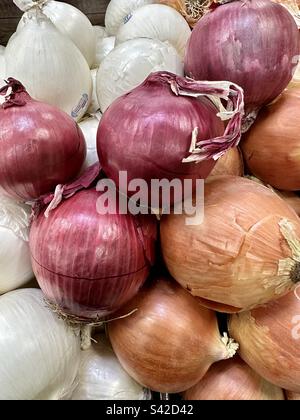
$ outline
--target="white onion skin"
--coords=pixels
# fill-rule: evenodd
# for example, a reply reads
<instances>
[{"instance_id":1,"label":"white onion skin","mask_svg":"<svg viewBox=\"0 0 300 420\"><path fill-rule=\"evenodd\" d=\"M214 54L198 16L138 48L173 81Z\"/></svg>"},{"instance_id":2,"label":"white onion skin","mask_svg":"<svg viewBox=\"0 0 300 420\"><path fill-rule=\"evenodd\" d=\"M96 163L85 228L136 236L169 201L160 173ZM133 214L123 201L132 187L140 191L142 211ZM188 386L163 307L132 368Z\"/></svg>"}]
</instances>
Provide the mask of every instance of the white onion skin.
<instances>
[{"instance_id":1,"label":"white onion skin","mask_svg":"<svg viewBox=\"0 0 300 420\"><path fill-rule=\"evenodd\" d=\"M300 336L300 301L292 291L291 293L277 301L271 303L263 307L255 309L249 312L233 315L230 320L229 326L230 332L235 339L239 341L240 345L240 355L247 364L268 381L284 389L299 393L300 391L300 348L299 344Z\"/></svg>"},{"instance_id":2,"label":"white onion skin","mask_svg":"<svg viewBox=\"0 0 300 420\"><path fill-rule=\"evenodd\" d=\"M106 10L105 19L105 25L107 32L111 35L116 35L120 26L124 23L124 19L132 12L140 7L144 6L144 5L153 3L153 0L111 0L108 5Z\"/></svg>"},{"instance_id":3,"label":"white onion skin","mask_svg":"<svg viewBox=\"0 0 300 420\"><path fill-rule=\"evenodd\" d=\"M143 400L147 398L148 393L125 372L112 350L110 345L104 335L97 335L95 338L98 343L93 343L90 349L82 353L80 367L77 379L78 384L71 397L72 400Z\"/></svg>"},{"instance_id":4,"label":"white onion skin","mask_svg":"<svg viewBox=\"0 0 300 420\"><path fill-rule=\"evenodd\" d=\"M238 357L232 358L234 359L219 362L213 365L202 380L192 388L184 393L183 398L186 400L284 400L284 394L282 389L267 382Z\"/></svg>"},{"instance_id":5,"label":"white onion skin","mask_svg":"<svg viewBox=\"0 0 300 420\"><path fill-rule=\"evenodd\" d=\"M140 291L137 296L117 313L116 317L125 315L134 310L138 310L130 316L108 323L108 331L112 346L122 366L137 382L154 391L165 393L176 393L184 391L197 383L205 374L213 363L230 357L227 349L220 336L215 313L201 306L199 302L172 280L160 278Z\"/></svg>"},{"instance_id":6,"label":"white onion skin","mask_svg":"<svg viewBox=\"0 0 300 420\"><path fill-rule=\"evenodd\" d=\"M41 290L28 289L11 292L0 297L0 352L1 356L0 373L0 400L57 400L63 398L72 388L79 367L80 357L80 344L79 333L78 335L46 307Z\"/></svg>"},{"instance_id":7,"label":"white onion skin","mask_svg":"<svg viewBox=\"0 0 300 420\"><path fill-rule=\"evenodd\" d=\"M84 136L87 148L87 153L85 162L83 167L83 171L92 165L98 162L97 145L97 132L98 128L102 115L101 113L98 113L93 116L88 117L79 123L79 126Z\"/></svg>"},{"instance_id":8,"label":"white onion skin","mask_svg":"<svg viewBox=\"0 0 300 420\"><path fill-rule=\"evenodd\" d=\"M166 70L181 76L183 76L183 65L175 49L171 45L167 45L158 40L147 39L143 38L132 39L117 46L103 61L97 74L97 94L102 112L105 112L107 108L111 105L113 101L137 87L153 72Z\"/></svg>"},{"instance_id":9,"label":"white onion skin","mask_svg":"<svg viewBox=\"0 0 300 420\"><path fill-rule=\"evenodd\" d=\"M295 212L275 193L269 189L245 178L229 177L213 177L205 185L204 222L193 226L186 226L186 214L163 216L161 222L161 242L164 259L171 275L186 289L199 298L205 306L221 312L232 313L246 310L279 298L295 288L298 277L294 278L291 268L279 275L279 267L284 259L289 266L289 259L293 256L292 251L280 230L279 222L286 219L292 223L295 235L300 239L300 221ZM298 265L296 259L294 264L297 273Z\"/></svg>"},{"instance_id":10,"label":"white onion skin","mask_svg":"<svg viewBox=\"0 0 300 420\"><path fill-rule=\"evenodd\" d=\"M154 4L150 4L135 10L129 20L120 27L116 37L116 45L134 38L147 38L158 39L163 42L168 42L176 49L179 55L183 58L188 40L191 33L190 27L181 14L174 9L164 5Z\"/></svg>"}]
</instances>

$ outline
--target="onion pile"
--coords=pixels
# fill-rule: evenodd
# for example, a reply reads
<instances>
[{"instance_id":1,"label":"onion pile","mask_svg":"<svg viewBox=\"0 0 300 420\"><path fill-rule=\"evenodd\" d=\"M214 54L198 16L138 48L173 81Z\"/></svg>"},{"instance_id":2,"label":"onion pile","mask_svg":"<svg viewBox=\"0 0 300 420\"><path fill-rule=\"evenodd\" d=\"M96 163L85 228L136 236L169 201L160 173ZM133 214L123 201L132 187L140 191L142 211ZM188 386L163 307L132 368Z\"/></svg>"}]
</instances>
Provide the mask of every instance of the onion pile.
<instances>
[{"instance_id":1,"label":"onion pile","mask_svg":"<svg viewBox=\"0 0 300 420\"><path fill-rule=\"evenodd\" d=\"M205 189L204 221L192 226L186 225L186 215L172 215L163 217L161 224L161 239L163 256L171 275L186 289L196 296L200 297L202 304L223 312L237 312L249 309L273 300L287 293L295 287L299 280L300 221L295 212L273 191L253 181L237 177L216 177L207 182Z\"/></svg>"},{"instance_id":2,"label":"onion pile","mask_svg":"<svg viewBox=\"0 0 300 420\"><path fill-rule=\"evenodd\" d=\"M211 311L201 306L197 300L171 280L163 278L159 278L146 287L129 303L118 312L115 316L122 316L136 310L132 315L109 323L108 328L109 336L114 350L120 362L124 368L136 381L153 390L164 393L181 392L196 384L205 374L214 362L233 357L238 346L224 335L222 339L219 333L216 315Z\"/></svg>"},{"instance_id":3,"label":"onion pile","mask_svg":"<svg viewBox=\"0 0 300 420\"><path fill-rule=\"evenodd\" d=\"M163 179L172 180L176 177L180 180L189 179L207 178L214 167L217 159L223 155L228 149L237 145L240 139L241 131L241 121L243 113L243 96L239 87L227 82L213 83L188 80L167 72L158 72L150 75L143 84L114 102L104 114L99 126L97 140L98 154L101 165L107 177L111 178L124 194L128 194L128 184L135 179L143 179L149 188L153 179ZM219 113L215 105L208 97L214 97L215 103L221 98L226 100L229 111L225 110L219 100ZM127 171L127 183L124 187L119 181L119 171ZM226 128L220 118L230 120ZM142 194L143 204L149 199ZM159 203L151 206L157 208Z\"/></svg>"},{"instance_id":4,"label":"onion pile","mask_svg":"<svg viewBox=\"0 0 300 420\"><path fill-rule=\"evenodd\" d=\"M9 78L6 86L0 89L2 96L11 91L6 98L5 103L0 106L0 188L13 197L23 200L32 200L52 191L59 183L63 184L73 179L79 172L85 160L86 150L83 134L73 119L63 112L52 106L32 99L22 84L16 80Z\"/></svg>"},{"instance_id":5,"label":"onion pile","mask_svg":"<svg viewBox=\"0 0 300 420\"><path fill-rule=\"evenodd\" d=\"M57 400L66 397L72 392L80 361L80 345L79 334L70 328L46 307L40 290L29 289L11 292L0 297L0 356L1 360L0 369L0 400Z\"/></svg>"},{"instance_id":6,"label":"onion pile","mask_svg":"<svg viewBox=\"0 0 300 420\"><path fill-rule=\"evenodd\" d=\"M137 293L147 277L155 255L156 225L155 217L145 216L136 218L132 215L112 214L101 214L101 194L94 189L80 191L65 201L49 214L48 219L42 214L32 222L30 234L30 247L32 259L33 269L39 284L51 306L59 313L66 314L75 321L88 323L101 321L105 317L118 309Z\"/></svg>"},{"instance_id":7,"label":"onion pile","mask_svg":"<svg viewBox=\"0 0 300 420\"><path fill-rule=\"evenodd\" d=\"M96 57L94 65L95 67L99 67L105 58L114 48L116 39L112 36L108 37L107 36L100 39L98 39L96 45Z\"/></svg>"},{"instance_id":8,"label":"onion pile","mask_svg":"<svg viewBox=\"0 0 300 420\"><path fill-rule=\"evenodd\" d=\"M240 344L240 355L257 373L272 383L285 389L299 393L300 391L300 348L299 344L300 336L300 301L298 293L291 293L281 299L266 306L232 316L230 323L230 331L233 336Z\"/></svg>"},{"instance_id":9,"label":"onion pile","mask_svg":"<svg viewBox=\"0 0 300 420\"><path fill-rule=\"evenodd\" d=\"M283 91L292 78L292 71L295 65L294 59L300 52L299 32L297 26L289 12L280 5L267 0L251 0L241 1L237 0L220 6L200 19L191 35L185 58L185 68L187 75L198 80L229 80L241 86L245 92L246 113L255 116L260 107L271 102Z\"/></svg>"},{"instance_id":10,"label":"onion pile","mask_svg":"<svg viewBox=\"0 0 300 420\"><path fill-rule=\"evenodd\" d=\"M116 36L116 43L118 44L136 38L148 38L157 39L161 41L170 43L177 51L179 55L183 58L188 40L191 34L191 31L185 19L174 9L164 5L150 4L139 8L131 13L119 29Z\"/></svg>"},{"instance_id":11,"label":"onion pile","mask_svg":"<svg viewBox=\"0 0 300 420\"><path fill-rule=\"evenodd\" d=\"M142 38L138 38L123 43L115 48L103 61L99 69L97 76L97 93L102 113L105 112L115 99L129 92L133 89L137 87L153 72L166 70L174 73L183 76L183 65L175 49L169 45L157 40Z\"/></svg>"},{"instance_id":12,"label":"onion pile","mask_svg":"<svg viewBox=\"0 0 300 420\"><path fill-rule=\"evenodd\" d=\"M149 399L150 393L134 381L123 369L118 361L105 337L100 335L96 337L97 341L89 350L82 352L81 359L81 363L77 379L78 384L72 395L72 400L142 400Z\"/></svg>"},{"instance_id":13,"label":"onion pile","mask_svg":"<svg viewBox=\"0 0 300 420\"><path fill-rule=\"evenodd\" d=\"M92 89L92 83L89 66L81 53L71 40L60 32L49 19L37 6L29 10L24 18L24 27L11 37L5 51L6 67L6 77L13 77L25 85L30 95L36 99L56 106L71 116L77 121L85 114L90 102ZM51 69L51 77L49 77L49 69Z\"/></svg>"},{"instance_id":14,"label":"onion pile","mask_svg":"<svg viewBox=\"0 0 300 420\"><path fill-rule=\"evenodd\" d=\"M63 35L67 36L78 48L81 52L90 66L92 66L94 60L96 43L96 39L94 30L88 18L79 10L70 4L64 2L52 0L34 0L34 5L38 5L44 13ZM26 11L31 9L33 4L32 0L14 0L14 2L21 10ZM26 21L25 16L20 20L17 31L20 31L24 26Z\"/></svg>"},{"instance_id":15,"label":"onion pile","mask_svg":"<svg viewBox=\"0 0 300 420\"><path fill-rule=\"evenodd\" d=\"M255 372L238 357L214 364L202 380L192 388L184 393L184 400L285 400L282 389L277 387L266 381Z\"/></svg>"},{"instance_id":16,"label":"onion pile","mask_svg":"<svg viewBox=\"0 0 300 420\"><path fill-rule=\"evenodd\" d=\"M29 230L30 207L16 203L14 200L0 195L0 295L15 289L27 283L33 276L31 265L30 255L28 242Z\"/></svg>"},{"instance_id":17,"label":"onion pile","mask_svg":"<svg viewBox=\"0 0 300 420\"><path fill-rule=\"evenodd\" d=\"M259 115L256 123L247 134L245 139L242 143L242 149L246 164L253 174L259 178L264 182L278 189L292 191L300 190L300 147L299 132L300 104L300 87L289 89L274 103L264 108Z\"/></svg>"}]
</instances>

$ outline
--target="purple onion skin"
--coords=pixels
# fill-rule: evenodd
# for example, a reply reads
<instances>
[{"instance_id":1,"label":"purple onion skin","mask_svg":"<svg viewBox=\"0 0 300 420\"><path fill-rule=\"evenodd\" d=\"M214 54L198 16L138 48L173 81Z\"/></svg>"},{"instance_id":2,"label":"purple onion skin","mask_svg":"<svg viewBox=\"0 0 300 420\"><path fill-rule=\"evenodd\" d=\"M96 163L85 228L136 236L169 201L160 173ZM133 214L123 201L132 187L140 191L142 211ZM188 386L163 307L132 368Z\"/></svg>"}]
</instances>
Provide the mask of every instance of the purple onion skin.
<instances>
[{"instance_id":1,"label":"purple onion skin","mask_svg":"<svg viewBox=\"0 0 300 420\"><path fill-rule=\"evenodd\" d=\"M26 92L16 94L17 98L26 102L25 106L14 106L4 109L0 105L0 188L9 196L23 200L31 200L53 191L58 184L64 184L72 180L80 171L86 157L86 147L83 133L74 120L65 113L50 105L33 100Z\"/></svg>"},{"instance_id":2,"label":"purple onion skin","mask_svg":"<svg viewBox=\"0 0 300 420\"><path fill-rule=\"evenodd\" d=\"M58 306L64 313L88 320L101 319L117 310L135 295L148 277L150 266L154 263L155 255L155 245L157 234L157 222L155 217L149 216L143 216L138 219L131 215L101 215L97 213L96 206L99 193L93 189L82 191L62 203L58 208L51 212L47 220L42 213L33 223L30 232L30 246L33 269L39 284L47 299ZM137 223L144 234L138 234Z\"/></svg>"},{"instance_id":3,"label":"purple onion skin","mask_svg":"<svg viewBox=\"0 0 300 420\"><path fill-rule=\"evenodd\" d=\"M137 178L145 180L149 186L152 179L203 179L207 178L217 162L211 159L197 164L193 163L182 163L183 158L188 157L193 131L197 126L199 130L198 140L204 140L224 135L224 124L217 115L217 108L206 98L196 99L191 97L177 96L172 93L169 84L163 84L158 81L146 80L142 85L115 101L104 114L98 129L97 144L99 160L106 175L118 185L119 171L127 171L128 182Z\"/></svg>"},{"instance_id":4,"label":"purple onion skin","mask_svg":"<svg viewBox=\"0 0 300 420\"><path fill-rule=\"evenodd\" d=\"M268 0L243 0L230 3L218 7L199 21L193 31L187 47L185 62L185 71L187 75L199 80L229 80L241 86L245 92L246 111L250 112L265 104L271 103L286 87L292 78L292 72L295 68L296 62L292 59L300 53L299 34L297 27L290 13L279 4L275 4Z\"/></svg>"}]
</instances>

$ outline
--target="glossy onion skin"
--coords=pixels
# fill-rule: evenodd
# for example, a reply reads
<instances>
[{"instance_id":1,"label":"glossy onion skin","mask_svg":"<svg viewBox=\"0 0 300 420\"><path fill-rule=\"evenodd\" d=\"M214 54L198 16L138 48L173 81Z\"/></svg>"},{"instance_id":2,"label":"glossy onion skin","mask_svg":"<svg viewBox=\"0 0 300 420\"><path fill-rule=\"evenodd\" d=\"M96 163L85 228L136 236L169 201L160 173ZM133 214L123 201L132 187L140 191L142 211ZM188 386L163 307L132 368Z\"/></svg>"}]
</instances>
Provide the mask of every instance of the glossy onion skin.
<instances>
[{"instance_id":1,"label":"glossy onion skin","mask_svg":"<svg viewBox=\"0 0 300 420\"><path fill-rule=\"evenodd\" d=\"M71 198L63 202L58 208L51 212L47 220L42 213L33 223L30 232L30 245L33 269L40 286L49 301L57 305L65 313L84 319L100 319L118 309L135 295L148 276L150 266L154 261L157 226L155 217L147 216L137 219L130 215L99 215L96 209L99 193L92 189L79 192Z\"/></svg>"},{"instance_id":2,"label":"glossy onion skin","mask_svg":"<svg viewBox=\"0 0 300 420\"><path fill-rule=\"evenodd\" d=\"M220 337L215 313L201 306L199 302L173 281L160 278L155 282L142 289L137 296L118 312L115 316L122 316L133 310L138 309L133 315L107 324L109 335L114 350L124 369L139 383L155 391L172 393L181 392L189 388L199 381L207 371L212 363L226 358L226 349Z\"/></svg>"},{"instance_id":3,"label":"glossy onion skin","mask_svg":"<svg viewBox=\"0 0 300 420\"><path fill-rule=\"evenodd\" d=\"M224 135L224 124L217 115L218 111L207 98L196 99L189 97L177 96L172 93L168 83L160 83L156 81L146 80L142 85L115 101L104 114L99 126L97 137L97 146L99 159L105 173L118 184L119 171L127 171L129 183L132 179L144 179L149 186L152 179L190 179L207 178L215 165L215 161L211 159L197 164L193 163L182 163L183 159L188 157L191 144L192 133L195 128L200 127L199 139L208 139Z\"/></svg>"},{"instance_id":4,"label":"glossy onion skin","mask_svg":"<svg viewBox=\"0 0 300 420\"><path fill-rule=\"evenodd\" d=\"M58 184L64 184L76 177L85 161L86 149L84 137L80 129L73 119L57 108L47 104L33 100L25 91L17 94L19 99L27 103L23 106L14 106L4 109L0 105L0 187L9 196L26 201L36 199L45 194L53 191Z\"/></svg>"},{"instance_id":5,"label":"glossy onion skin","mask_svg":"<svg viewBox=\"0 0 300 420\"><path fill-rule=\"evenodd\" d=\"M247 364L268 381L287 390L300 393L300 348L299 344L300 336L300 301L293 292L277 301L269 304L263 307L255 309L250 312L246 312L232 316L229 325L230 333L239 341L240 347L240 355Z\"/></svg>"},{"instance_id":6,"label":"glossy onion skin","mask_svg":"<svg viewBox=\"0 0 300 420\"><path fill-rule=\"evenodd\" d=\"M187 48L185 60L185 73L196 80L229 80L241 86L245 92L245 103L250 111L264 104L268 104L280 94L292 79L292 71L295 65L293 58L298 55L300 46L298 29L290 13L280 5L267 0L247 0L243 1L235 1L218 7L199 21L193 31Z\"/></svg>"},{"instance_id":7,"label":"glossy onion skin","mask_svg":"<svg viewBox=\"0 0 300 420\"><path fill-rule=\"evenodd\" d=\"M282 389L267 382L238 357L228 360L219 362L213 365L202 380L192 388L185 392L183 396L185 400L285 400Z\"/></svg>"},{"instance_id":8,"label":"glossy onion skin","mask_svg":"<svg viewBox=\"0 0 300 420\"><path fill-rule=\"evenodd\" d=\"M245 162L252 173L266 183L281 190L295 191L300 189L300 142L299 131L300 109L300 87L289 89L274 103L262 109L256 122L246 136L242 143L242 150L245 158Z\"/></svg>"},{"instance_id":9,"label":"glossy onion skin","mask_svg":"<svg viewBox=\"0 0 300 420\"><path fill-rule=\"evenodd\" d=\"M292 222L295 236L300 239L300 225L298 216L288 205L271 190L255 182L244 178L243 177L214 177L206 183L204 202L204 222L193 226L186 226L186 215L174 215L164 216L161 221L161 241L163 256L170 273L180 284L194 295L199 297L204 305L221 312L233 313L249 309L278 298L294 288L295 284L291 277L291 268L279 276L279 268L284 260L289 267L289 260L293 255L290 247L281 232L279 224L283 219Z\"/></svg>"}]
</instances>

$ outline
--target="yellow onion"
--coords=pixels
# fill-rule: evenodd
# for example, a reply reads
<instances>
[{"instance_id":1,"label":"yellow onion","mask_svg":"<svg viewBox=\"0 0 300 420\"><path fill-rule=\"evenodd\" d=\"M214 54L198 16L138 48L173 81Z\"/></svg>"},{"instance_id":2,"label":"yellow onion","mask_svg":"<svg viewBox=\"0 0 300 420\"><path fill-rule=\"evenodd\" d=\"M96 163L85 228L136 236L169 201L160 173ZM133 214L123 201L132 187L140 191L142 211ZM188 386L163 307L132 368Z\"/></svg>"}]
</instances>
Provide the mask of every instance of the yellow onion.
<instances>
[{"instance_id":1,"label":"yellow onion","mask_svg":"<svg viewBox=\"0 0 300 420\"><path fill-rule=\"evenodd\" d=\"M300 393L296 393L289 391L285 391L286 399L289 400L300 400Z\"/></svg>"},{"instance_id":2,"label":"yellow onion","mask_svg":"<svg viewBox=\"0 0 300 420\"><path fill-rule=\"evenodd\" d=\"M234 315L231 317L229 326L230 332L234 338L239 340L240 346L240 355L247 364L268 381L287 390L300 393L300 299L299 292L291 293L279 300L271 303L263 307L239 314Z\"/></svg>"},{"instance_id":3,"label":"yellow onion","mask_svg":"<svg viewBox=\"0 0 300 420\"><path fill-rule=\"evenodd\" d=\"M270 185L280 190L295 191L300 189L300 138L299 134L300 126L300 87L286 90L280 98L274 103L263 108L251 130L247 134L241 146L247 166L251 172L265 183Z\"/></svg>"},{"instance_id":4,"label":"yellow onion","mask_svg":"<svg viewBox=\"0 0 300 420\"><path fill-rule=\"evenodd\" d=\"M234 148L230 148L217 162L208 179L213 176L221 175L242 176L244 172L243 159L240 151L238 147Z\"/></svg>"},{"instance_id":5,"label":"yellow onion","mask_svg":"<svg viewBox=\"0 0 300 420\"><path fill-rule=\"evenodd\" d=\"M208 11L210 6L214 2L211 0L157 0L156 3L163 4L172 7L182 14L187 21L191 27L194 27L202 16Z\"/></svg>"},{"instance_id":6,"label":"yellow onion","mask_svg":"<svg viewBox=\"0 0 300 420\"><path fill-rule=\"evenodd\" d=\"M238 357L230 360L220 362L213 365L203 379L196 385L184 393L184 400L285 400L282 389L268 382L261 377L252 369Z\"/></svg>"},{"instance_id":7,"label":"yellow onion","mask_svg":"<svg viewBox=\"0 0 300 420\"><path fill-rule=\"evenodd\" d=\"M186 289L201 299L202 304L221 312L237 312L249 309L279 298L293 289L300 279L300 245L298 239L300 235L300 220L296 214L274 191L243 177L215 177L208 181L205 187L204 210L204 221L194 225L187 224L187 214L162 216L161 227L161 240L163 256L171 275Z\"/></svg>"},{"instance_id":8,"label":"yellow onion","mask_svg":"<svg viewBox=\"0 0 300 420\"><path fill-rule=\"evenodd\" d=\"M233 357L239 345L231 341L226 335L222 338L219 333L216 314L200 305L201 304L174 281L160 278L143 290L114 317L123 317L108 324L109 336L114 350L121 364L128 374L145 387L163 393L171 393L182 392L196 384L205 374L214 362ZM126 314L137 311L126 318Z\"/></svg>"}]
</instances>

